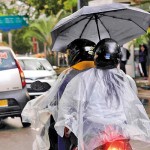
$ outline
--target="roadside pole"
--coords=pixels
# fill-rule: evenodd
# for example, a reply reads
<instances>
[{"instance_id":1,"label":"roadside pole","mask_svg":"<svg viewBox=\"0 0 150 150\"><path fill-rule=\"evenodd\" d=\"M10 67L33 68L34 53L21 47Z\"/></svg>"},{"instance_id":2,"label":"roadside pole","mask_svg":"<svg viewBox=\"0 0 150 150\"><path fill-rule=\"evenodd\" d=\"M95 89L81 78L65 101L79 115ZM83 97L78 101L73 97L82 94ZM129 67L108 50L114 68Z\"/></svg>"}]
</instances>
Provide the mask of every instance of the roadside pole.
<instances>
[{"instance_id":1,"label":"roadside pole","mask_svg":"<svg viewBox=\"0 0 150 150\"><path fill-rule=\"evenodd\" d=\"M0 42L4 41L2 39L2 33L0 31Z\"/></svg>"},{"instance_id":2,"label":"roadside pole","mask_svg":"<svg viewBox=\"0 0 150 150\"><path fill-rule=\"evenodd\" d=\"M12 34L9 30L8 34L8 38L9 46L10 47L12 48Z\"/></svg>"},{"instance_id":3,"label":"roadside pole","mask_svg":"<svg viewBox=\"0 0 150 150\"><path fill-rule=\"evenodd\" d=\"M77 5L78 11L81 7L81 0L78 0L78 3Z\"/></svg>"}]
</instances>

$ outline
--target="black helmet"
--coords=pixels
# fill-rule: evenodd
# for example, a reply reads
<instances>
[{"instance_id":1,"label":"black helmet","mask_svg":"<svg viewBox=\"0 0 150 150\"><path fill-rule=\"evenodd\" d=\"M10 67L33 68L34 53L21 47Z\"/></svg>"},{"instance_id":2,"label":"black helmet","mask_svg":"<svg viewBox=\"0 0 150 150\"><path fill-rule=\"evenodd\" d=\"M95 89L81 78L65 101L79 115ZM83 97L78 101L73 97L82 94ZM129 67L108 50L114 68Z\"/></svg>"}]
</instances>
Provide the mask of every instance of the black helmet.
<instances>
[{"instance_id":1,"label":"black helmet","mask_svg":"<svg viewBox=\"0 0 150 150\"><path fill-rule=\"evenodd\" d=\"M93 50L96 44L93 42L89 40L85 39L77 39L73 41L67 46L67 48L69 53L68 56L68 62L70 66L74 65L79 62L84 61L93 61L94 59L94 54Z\"/></svg>"},{"instance_id":2,"label":"black helmet","mask_svg":"<svg viewBox=\"0 0 150 150\"><path fill-rule=\"evenodd\" d=\"M112 39L108 38L106 39L102 39L104 40L99 41L94 50L95 51L95 55L94 59L96 67L98 68L105 69L109 69L116 68L118 63L119 63L120 57L121 52L120 47L116 41Z\"/></svg>"}]
</instances>

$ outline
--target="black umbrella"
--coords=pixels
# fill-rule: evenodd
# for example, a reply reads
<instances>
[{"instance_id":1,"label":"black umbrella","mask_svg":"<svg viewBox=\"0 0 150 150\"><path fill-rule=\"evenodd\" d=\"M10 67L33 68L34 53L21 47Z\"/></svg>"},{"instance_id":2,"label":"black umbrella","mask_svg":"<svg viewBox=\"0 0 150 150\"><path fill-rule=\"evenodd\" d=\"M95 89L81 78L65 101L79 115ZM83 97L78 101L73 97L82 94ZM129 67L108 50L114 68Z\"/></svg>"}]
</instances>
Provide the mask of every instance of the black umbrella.
<instances>
[{"instance_id":1,"label":"black umbrella","mask_svg":"<svg viewBox=\"0 0 150 150\"><path fill-rule=\"evenodd\" d=\"M69 43L75 39L80 38L88 39L95 42L96 43L100 40L106 38L110 38L114 39L121 45L145 33L150 24L150 13L147 12L140 9L121 4L115 3L106 5L98 6L86 6L69 16L59 21L51 32L53 44L52 46L52 50L57 51L65 51L66 47Z\"/></svg>"}]
</instances>

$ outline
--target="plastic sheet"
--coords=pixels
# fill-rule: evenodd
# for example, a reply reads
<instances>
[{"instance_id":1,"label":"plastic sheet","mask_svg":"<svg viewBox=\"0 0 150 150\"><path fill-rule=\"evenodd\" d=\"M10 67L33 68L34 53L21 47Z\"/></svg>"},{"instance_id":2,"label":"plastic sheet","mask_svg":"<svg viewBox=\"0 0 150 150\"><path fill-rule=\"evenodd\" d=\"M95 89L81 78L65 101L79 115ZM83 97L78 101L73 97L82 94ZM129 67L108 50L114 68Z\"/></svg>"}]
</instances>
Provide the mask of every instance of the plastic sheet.
<instances>
[{"instance_id":1,"label":"plastic sheet","mask_svg":"<svg viewBox=\"0 0 150 150\"><path fill-rule=\"evenodd\" d=\"M150 121L140 100L138 99L135 87L135 83L125 75L122 71L118 69L102 70L94 68L79 74L69 82L60 100L58 107L58 116L55 128L60 136L64 136L64 126L68 127L78 138L78 150L93 150L101 145L105 144L105 143L120 139L128 139L138 141L142 141L150 144Z\"/></svg>"},{"instance_id":2,"label":"plastic sheet","mask_svg":"<svg viewBox=\"0 0 150 150\"><path fill-rule=\"evenodd\" d=\"M54 86L48 91L43 94L44 95L39 96L32 100L28 102L23 110L21 116L22 114L23 122L28 122L32 124L32 127L36 129L40 127L41 124L45 124L47 121L48 120L43 121L43 116L42 114L44 113L48 115L48 112L50 112L49 115L49 117L52 112L55 112L56 106L52 107L53 110L49 110L48 107L48 106L50 103L54 103L57 102L57 94L59 87L61 84L63 80L63 79L65 76L66 75L64 71L59 77L56 82L55 86Z\"/></svg>"},{"instance_id":3,"label":"plastic sheet","mask_svg":"<svg viewBox=\"0 0 150 150\"><path fill-rule=\"evenodd\" d=\"M68 71L68 73L72 70L68 70L61 73L61 74L58 78L55 84L50 90L46 92L42 95L28 102L23 110L21 115L22 115L23 122L27 122L31 123L31 127L35 130L37 131L36 137L33 144L33 150L48 150L50 147L50 145L48 131L50 124L50 117L52 113L55 117L56 119L57 113L57 108L58 95L57 97L58 90L63 80L67 74ZM49 108L47 107L51 104L49 103L55 104L57 105L51 105L53 106Z\"/></svg>"},{"instance_id":4,"label":"plastic sheet","mask_svg":"<svg viewBox=\"0 0 150 150\"><path fill-rule=\"evenodd\" d=\"M70 68L61 73L61 74L58 78L55 84L50 90L46 92L42 95L28 102L22 112L22 114L23 122L27 122L31 123L33 129L37 130L38 131L33 146L33 150L48 150L50 146L50 144L48 136L48 129L50 125L50 116L52 115L55 121L56 119L57 121L58 103L59 101L65 88L69 81L81 71Z\"/></svg>"}]
</instances>

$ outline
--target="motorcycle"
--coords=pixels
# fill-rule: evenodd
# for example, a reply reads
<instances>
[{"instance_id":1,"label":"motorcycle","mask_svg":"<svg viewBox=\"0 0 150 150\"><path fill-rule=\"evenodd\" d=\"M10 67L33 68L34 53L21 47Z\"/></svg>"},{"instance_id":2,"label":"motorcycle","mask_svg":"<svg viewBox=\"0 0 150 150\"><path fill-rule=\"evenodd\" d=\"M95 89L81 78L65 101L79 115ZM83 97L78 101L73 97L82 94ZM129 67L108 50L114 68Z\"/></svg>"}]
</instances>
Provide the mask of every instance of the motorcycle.
<instances>
[{"instance_id":1,"label":"motorcycle","mask_svg":"<svg viewBox=\"0 0 150 150\"><path fill-rule=\"evenodd\" d=\"M133 150L130 144L128 139L125 140L118 140L110 142L108 142L105 144L100 146L93 150ZM77 140L78 141L74 134L70 133L70 132L66 127L64 132L65 134L65 139L69 140L70 141L69 150L78 150L78 144ZM61 148L65 146L64 142L62 147L62 143L60 143L56 140L60 138L57 138L57 137L57 133L53 133L57 131L54 130L54 124L53 127L51 130L52 133L50 134L54 136L55 134L56 136L54 139L56 141L50 141L51 148L49 149L52 150L56 149L61 150L66 150L65 148ZM32 84L31 88L36 91L41 91L44 87L39 88L38 83L39 82L36 82L32 83ZM53 117L50 118L52 119L51 123L54 123ZM66 149L68 150L68 148Z\"/></svg>"},{"instance_id":2,"label":"motorcycle","mask_svg":"<svg viewBox=\"0 0 150 150\"><path fill-rule=\"evenodd\" d=\"M132 150L132 148L129 142L129 140L118 140L116 141L110 142L103 145L93 150ZM78 150L77 146L72 146L70 150Z\"/></svg>"},{"instance_id":3,"label":"motorcycle","mask_svg":"<svg viewBox=\"0 0 150 150\"><path fill-rule=\"evenodd\" d=\"M133 150L129 142L130 141L129 139L125 139L121 136L122 137L118 139L120 140L115 140L111 142L107 142L103 145L100 146L93 150ZM66 138L67 137L71 139L72 139L74 140L69 140L72 142L69 150L78 150L78 145L76 144L78 144L76 136L72 133L69 132L69 129L65 128L64 133Z\"/></svg>"}]
</instances>

